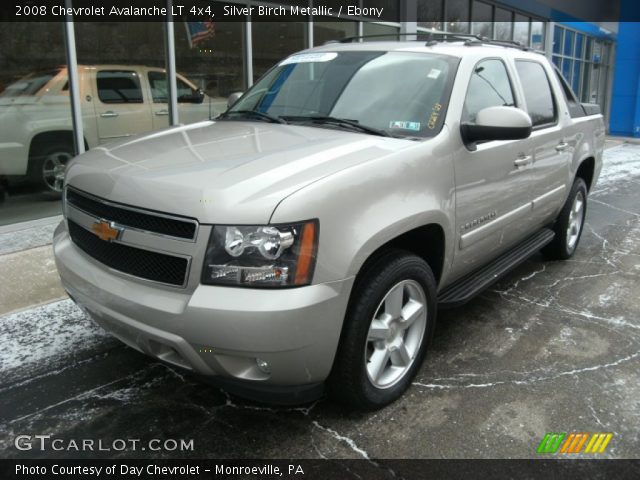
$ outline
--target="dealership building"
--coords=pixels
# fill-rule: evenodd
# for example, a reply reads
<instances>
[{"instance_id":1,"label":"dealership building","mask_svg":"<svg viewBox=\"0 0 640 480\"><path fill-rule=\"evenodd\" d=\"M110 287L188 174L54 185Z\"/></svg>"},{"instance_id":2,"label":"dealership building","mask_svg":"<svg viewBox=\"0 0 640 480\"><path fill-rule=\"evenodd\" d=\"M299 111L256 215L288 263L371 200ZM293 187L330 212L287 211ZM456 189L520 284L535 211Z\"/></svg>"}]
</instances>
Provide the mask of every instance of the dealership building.
<instances>
[{"instance_id":1,"label":"dealership building","mask_svg":"<svg viewBox=\"0 0 640 480\"><path fill-rule=\"evenodd\" d=\"M237 7L295 5L306 7L323 6L338 9L341 4L354 4L368 12L383 8L382 17L340 17L314 16L300 22L257 19L247 15L243 21L188 22L75 22L65 28L64 22L3 23L0 34L0 99L26 93L44 95L55 93L58 100L49 100L49 111L56 107L57 117L49 121L56 134L39 138L39 144L70 144L69 158L75 148L83 149L116 138L161 128L172 123L183 123L205 119L222 112L231 93L245 90L274 64L293 52L347 37L384 35L388 38L417 34L434 29L516 41L543 53L556 65L582 102L599 103L610 134L640 138L640 24L622 21L639 18L636 0L582 0L578 2L570 0L353 0L349 2L326 0L302 0L283 2L241 1L228 0L223 4ZM10 200L0 204L0 225L60 213L60 201L45 201L25 187L18 186L17 193L31 192L35 208L26 208L24 199L19 209L12 209ZM0 160L0 177L18 178L29 174L29 167L11 169ZM127 83L132 97L122 102L110 95L109 86ZM4 128L0 132L0 146L19 149L17 137ZM92 92L84 91L82 76L92 72L97 83ZM65 70L59 67L78 64L80 74L67 79ZM196 109L193 100L200 89L205 95L205 105ZM51 172L68 157L61 155L50 164ZM79 86L78 104L69 101L75 85ZM11 122L30 121L28 116L21 115ZM94 132L95 141L87 140L87 132ZM22 145L27 155L32 146Z\"/></svg>"}]
</instances>

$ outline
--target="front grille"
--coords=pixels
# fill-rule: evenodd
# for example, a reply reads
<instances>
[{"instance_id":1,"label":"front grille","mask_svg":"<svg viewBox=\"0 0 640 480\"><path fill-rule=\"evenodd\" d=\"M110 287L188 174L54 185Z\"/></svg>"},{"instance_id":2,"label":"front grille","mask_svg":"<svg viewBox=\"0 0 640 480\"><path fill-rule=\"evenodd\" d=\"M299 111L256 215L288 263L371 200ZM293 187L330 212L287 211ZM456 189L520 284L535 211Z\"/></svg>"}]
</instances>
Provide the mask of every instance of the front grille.
<instances>
[{"instance_id":1,"label":"front grille","mask_svg":"<svg viewBox=\"0 0 640 480\"><path fill-rule=\"evenodd\" d=\"M153 281L178 286L184 285L189 263L187 259L145 250L117 243L113 243L102 240L92 233L71 220L68 220L69 233L74 243L87 254L105 265L118 271Z\"/></svg>"},{"instance_id":2,"label":"front grille","mask_svg":"<svg viewBox=\"0 0 640 480\"><path fill-rule=\"evenodd\" d=\"M96 217L106 219L121 225L131 227L145 231L191 240L195 238L197 221L190 219L168 218L164 216L159 216L152 213L145 213L127 206L105 201L83 193L74 189L68 188L66 194L66 201L70 204L87 213Z\"/></svg>"}]
</instances>

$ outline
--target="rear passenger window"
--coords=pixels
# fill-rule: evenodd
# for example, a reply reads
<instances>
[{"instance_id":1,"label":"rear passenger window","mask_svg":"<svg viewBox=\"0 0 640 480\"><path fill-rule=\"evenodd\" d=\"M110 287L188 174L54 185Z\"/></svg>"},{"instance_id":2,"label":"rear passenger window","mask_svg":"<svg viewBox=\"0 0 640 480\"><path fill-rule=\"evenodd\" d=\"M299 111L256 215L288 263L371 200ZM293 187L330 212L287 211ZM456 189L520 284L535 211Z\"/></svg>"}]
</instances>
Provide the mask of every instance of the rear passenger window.
<instances>
[{"instance_id":1,"label":"rear passenger window","mask_svg":"<svg viewBox=\"0 0 640 480\"><path fill-rule=\"evenodd\" d=\"M542 65L534 61L527 61L521 60L516 62L516 68L522 85L528 112L531 118L534 127L549 124L555 123L556 119L556 108L548 77Z\"/></svg>"},{"instance_id":2,"label":"rear passenger window","mask_svg":"<svg viewBox=\"0 0 640 480\"><path fill-rule=\"evenodd\" d=\"M132 71L110 71L104 70L97 73L97 83L99 99L104 103L112 104L117 103L142 103L143 99L140 84L140 80L136 72Z\"/></svg>"},{"instance_id":3,"label":"rear passenger window","mask_svg":"<svg viewBox=\"0 0 640 480\"><path fill-rule=\"evenodd\" d=\"M506 67L502 61L495 59L489 59L479 62L476 66L471 77L468 88L463 109L462 122L475 123L477 113L484 108L495 106L515 106L513 93Z\"/></svg>"}]
</instances>

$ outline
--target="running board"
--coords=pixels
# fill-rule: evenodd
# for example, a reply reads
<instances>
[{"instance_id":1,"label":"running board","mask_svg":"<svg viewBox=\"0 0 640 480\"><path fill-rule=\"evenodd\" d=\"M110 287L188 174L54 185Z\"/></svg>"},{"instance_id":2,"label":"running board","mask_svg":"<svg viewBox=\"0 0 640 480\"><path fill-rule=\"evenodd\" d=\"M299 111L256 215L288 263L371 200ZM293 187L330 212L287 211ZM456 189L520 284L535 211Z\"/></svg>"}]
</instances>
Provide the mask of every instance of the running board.
<instances>
[{"instance_id":1,"label":"running board","mask_svg":"<svg viewBox=\"0 0 640 480\"><path fill-rule=\"evenodd\" d=\"M438 303L440 308L454 308L467 302L502 277L511 270L526 260L554 239L555 233L547 227L543 229L500 256L489 264L462 278L444 289L438 296Z\"/></svg>"}]
</instances>

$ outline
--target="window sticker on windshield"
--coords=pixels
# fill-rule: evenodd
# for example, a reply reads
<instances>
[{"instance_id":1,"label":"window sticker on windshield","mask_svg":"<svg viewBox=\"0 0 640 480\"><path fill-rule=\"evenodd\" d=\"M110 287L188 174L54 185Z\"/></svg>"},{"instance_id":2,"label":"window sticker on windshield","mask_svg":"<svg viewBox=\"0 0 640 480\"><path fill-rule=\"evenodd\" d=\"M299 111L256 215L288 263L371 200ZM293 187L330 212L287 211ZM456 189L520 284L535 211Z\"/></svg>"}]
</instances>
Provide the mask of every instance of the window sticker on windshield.
<instances>
[{"instance_id":1,"label":"window sticker on windshield","mask_svg":"<svg viewBox=\"0 0 640 480\"><path fill-rule=\"evenodd\" d=\"M438 103L435 103L432 109L432 113L431 114L427 125L429 129L433 129L436 127L439 115L442 108L442 105Z\"/></svg>"},{"instance_id":2,"label":"window sticker on windshield","mask_svg":"<svg viewBox=\"0 0 640 480\"><path fill-rule=\"evenodd\" d=\"M405 121L390 121L389 128L398 129L410 130L415 131L419 131L421 126L421 122Z\"/></svg>"},{"instance_id":3,"label":"window sticker on windshield","mask_svg":"<svg viewBox=\"0 0 640 480\"><path fill-rule=\"evenodd\" d=\"M294 55L289 57L284 60L279 64L280 66L289 64L298 63L321 62L326 62L332 60L336 58L338 54L334 52L326 52L324 53L313 53Z\"/></svg>"},{"instance_id":4,"label":"window sticker on windshield","mask_svg":"<svg viewBox=\"0 0 640 480\"><path fill-rule=\"evenodd\" d=\"M441 72L441 70L433 68L432 68L428 74L427 77L432 79L436 79L440 76Z\"/></svg>"}]
</instances>

